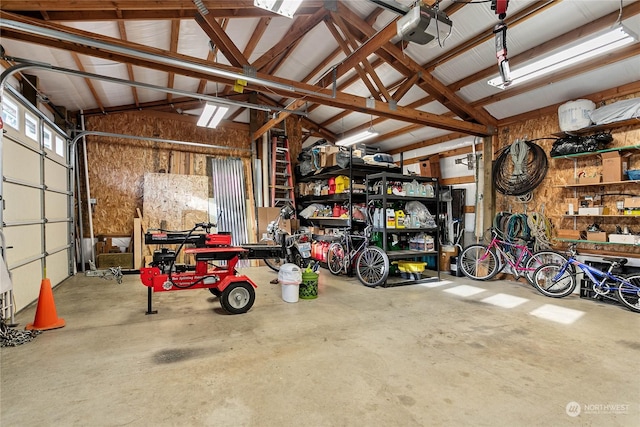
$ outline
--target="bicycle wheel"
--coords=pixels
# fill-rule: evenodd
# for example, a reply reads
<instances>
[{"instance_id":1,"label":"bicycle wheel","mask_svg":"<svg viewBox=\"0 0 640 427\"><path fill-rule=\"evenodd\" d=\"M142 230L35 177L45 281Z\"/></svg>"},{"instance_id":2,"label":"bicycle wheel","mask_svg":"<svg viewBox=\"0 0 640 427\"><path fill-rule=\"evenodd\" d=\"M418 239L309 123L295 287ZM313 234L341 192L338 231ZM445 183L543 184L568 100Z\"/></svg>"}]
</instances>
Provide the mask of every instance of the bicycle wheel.
<instances>
[{"instance_id":1,"label":"bicycle wheel","mask_svg":"<svg viewBox=\"0 0 640 427\"><path fill-rule=\"evenodd\" d=\"M488 280L495 276L501 268L501 264L498 256L493 249L488 249L487 246L479 244L473 244L464 249L458 258L459 267L466 277L476 280Z\"/></svg>"},{"instance_id":2,"label":"bicycle wheel","mask_svg":"<svg viewBox=\"0 0 640 427\"><path fill-rule=\"evenodd\" d=\"M531 257L525 262L525 277L532 286L534 284L533 277L536 270L542 265L551 264L562 265L567 262L567 257L558 252L550 250L542 250L533 253ZM575 273L575 269L573 265L570 265L571 273Z\"/></svg>"},{"instance_id":3,"label":"bicycle wheel","mask_svg":"<svg viewBox=\"0 0 640 427\"><path fill-rule=\"evenodd\" d=\"M274 258L272 259L263 259L263 260L268 267L277 272L279 272L280 268L286 261L282 258Z\"/></svg>"},{"instance_id":4,"label":"bicycle wheel","mask_svg":"<svg viewBox=\"0 0 640 427\"><path fill-rule=\"evenodd\" d=\"M559 298L570 295L574 290L577 283L575 275L569 268L565 269L560 277L557 277L562 270L564 266L555 264L546 264L537 268L533 276L533 285L539 292L548 297Z\"/></svg>"},{"instance_id":5,"label":"bicycle wheel","mask_svg":"<svg viewBox=\"0 0 640 427\"><path fill-rule=\"evenodd\" d=\"M287 262L284 258L273 258L265 259L267 258L263 259L263 260L268 267L277 272L279 272L281 266ZM272 241L267 240L263 240L259 243L262 244L272 244Z\"/></svg>"},{"instance_id":6,"label":"bicycle wheel","mask_svg":"<svg viewBox=\"0 0 640 427\"><path fill-rule=\"evenodd\" d=\"M327 254L327 265L330 272L335 275L339 275L343 271L345 263L345 252L344 248L341 243L334 242L330 244Z\"/></svg>"},{"instance_id":7,"label":"bicycle wheel","mask_svg":"<svg viewBox=\"0 0 640 427\"><path fill-rule=\"evenodd\" d=\"M386 280L388 276L390 268L389 260L387 255L383 250L376 246L366 246L360 253L357 258L355 267L358 278L365 286L374 287L383 284Z\"/></svg>"},{"instance_id":8,"label":"bicycle wheel","mask_svg":"<svg viewBox=\"0 0 640 427\"><path fill-rule=\"evenodd\" d=\"M640 312L640 275L630 275L624 278L630 283L619 282L619 286L617 290L617 297L621 304L633 311Z\"/></svg>"}]
</instances>

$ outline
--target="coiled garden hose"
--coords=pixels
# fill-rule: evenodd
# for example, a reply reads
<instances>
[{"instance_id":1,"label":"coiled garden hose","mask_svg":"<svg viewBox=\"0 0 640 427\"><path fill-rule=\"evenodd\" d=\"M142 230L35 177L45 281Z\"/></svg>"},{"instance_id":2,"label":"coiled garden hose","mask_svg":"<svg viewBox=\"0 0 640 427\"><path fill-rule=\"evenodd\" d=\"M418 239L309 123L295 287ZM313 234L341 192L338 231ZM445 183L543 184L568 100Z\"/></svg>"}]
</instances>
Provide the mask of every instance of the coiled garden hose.
<instances>
[{"instance_id":1,"label":"coiled garden hose","mask_svg":"<svg viewBox=\"0 0 640 427\"><path fill-rule=\"evenodd\" d=\"M501 150L493 166L493 179L496 190L505 195L522 195L531 191L537 187L543 180L546 175L548 168L548 160L545 152L540 146L530 141L523 141L529 149L525 158L520 158L524 155L523 144L517 140L514 144L507 146ZM517 164L508 161L513 158L512 151L515 156Z\"/></svg>"}]
</instances>

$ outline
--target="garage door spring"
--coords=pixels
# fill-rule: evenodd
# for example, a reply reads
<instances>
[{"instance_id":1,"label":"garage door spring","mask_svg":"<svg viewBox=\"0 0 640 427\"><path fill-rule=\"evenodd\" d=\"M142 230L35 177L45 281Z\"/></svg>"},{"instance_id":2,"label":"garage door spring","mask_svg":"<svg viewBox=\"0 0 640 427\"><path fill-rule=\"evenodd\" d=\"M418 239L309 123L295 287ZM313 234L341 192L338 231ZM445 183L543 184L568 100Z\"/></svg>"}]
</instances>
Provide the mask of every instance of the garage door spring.
<instances>
[{"instance_id":1,"label":"garage door spring","mask_svg":"<svg viewBox=\"0 0 640 427\"><path fill-rule=\"evenodd\" d=\"M14 347L32 341L35 337L41 333L41 331L34 330L30 331L21 331L10 327L6 325L4 319L0 317L0 347Z\"/></svg>"}]
</instances>

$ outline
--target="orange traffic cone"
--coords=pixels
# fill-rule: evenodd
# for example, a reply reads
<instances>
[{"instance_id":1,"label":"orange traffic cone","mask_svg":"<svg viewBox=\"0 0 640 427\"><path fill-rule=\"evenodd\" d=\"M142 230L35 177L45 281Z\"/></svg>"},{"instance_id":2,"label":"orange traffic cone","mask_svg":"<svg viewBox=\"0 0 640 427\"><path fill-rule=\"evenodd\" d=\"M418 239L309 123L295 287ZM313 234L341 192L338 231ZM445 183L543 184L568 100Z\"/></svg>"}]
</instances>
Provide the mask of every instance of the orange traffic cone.
<instances>
[{"instance_id":1,"label":"orange traffic cone","mask_svg":"<svg viewBox=\"0 0 640 427\"><path fill-rule=\"evenodd\" d=\"M50 281L48 278L44 278L41 283L41 285L35 318L34 322L27 325L26 330L46 330L64 327L66 322L62 318L58 318L54 301L52 289Z\"/></svg>"}]
</instances>

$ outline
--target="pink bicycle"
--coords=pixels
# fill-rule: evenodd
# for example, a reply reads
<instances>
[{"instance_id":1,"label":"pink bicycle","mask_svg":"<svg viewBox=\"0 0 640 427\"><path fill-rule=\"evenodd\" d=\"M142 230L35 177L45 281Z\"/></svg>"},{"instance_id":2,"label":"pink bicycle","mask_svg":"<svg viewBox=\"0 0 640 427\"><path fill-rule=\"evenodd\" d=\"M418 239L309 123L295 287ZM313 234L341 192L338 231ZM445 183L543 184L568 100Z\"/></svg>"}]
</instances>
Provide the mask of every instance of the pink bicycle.
<instances>
[{"instance_id":1,"label":"pink bicycle","mask_svg":"<svg viewBox=\"0 0 640 427\"><path fill-rule=\"evenodd\" d=\"M500 232L492 227L491 232L492 239L488 245L480 244L473 244L465 248L458 257L458 267L466 277L476 280L488 280L494 277L508 266L511 274L517 279L523 276L532 286L534 273L539 266L550 264L564 265L567 261L567 257L561 253L551 250L532 251L528 245L505 240L500 238Z\"/></svg>"}]
</instances>

